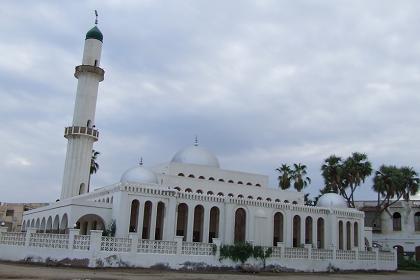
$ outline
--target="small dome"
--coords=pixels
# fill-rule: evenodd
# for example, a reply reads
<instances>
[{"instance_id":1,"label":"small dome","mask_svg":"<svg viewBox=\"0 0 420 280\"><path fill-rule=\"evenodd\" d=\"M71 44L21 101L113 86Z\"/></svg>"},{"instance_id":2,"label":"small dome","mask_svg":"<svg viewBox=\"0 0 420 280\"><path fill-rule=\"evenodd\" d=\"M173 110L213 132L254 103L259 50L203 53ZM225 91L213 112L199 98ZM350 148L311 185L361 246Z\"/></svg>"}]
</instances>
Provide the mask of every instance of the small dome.
<instances>
[{"instance_id":1,"label":"small dome","mask_svg":"<svg viewBox=\"0 0 420 280\"><path fill-rule=\"evenodd\" d=\"M102 42L103 42L103 35L97 26L94 26L93 28L89 30L86 34L86 38L84 39L96 39Z\"/></svg>"},{"instance_id":2,"label":"small dome","mask_svg":"<svg viewBox=\"0 0 420 280\"><path fill-rule=\"evenodd\" d=\"M120 181L122 183L144 183L157 184L158 180L156 174L152 171L146 168L141 165L140 165L129 169L123 173L123 174Z\"/></svg>"},{"instance_id":3,"label":"small dome","mask_svg":"<svg viewBox=\"0 0 420 280\"><path fill-rule=\"evenodd\" d=\"M203 148L196 145L194 145L185 148L177 152L172 159L171 162L183 163L190 164L194 164L214 167L218 168L220 167L218 159L212 154L207 150Z\"/></svg>"},{"instance_id":4,"label":"small dome","mask_svg":"<svg viewBox=\"0 0 420 280\"><path fill-rule=\"evenodd\" d=\"M318 200L317 205L318 207L333 208L348 208L347 203L347 201L341 196L335 193L324 193Z\"/></svg>"}]
</instances>

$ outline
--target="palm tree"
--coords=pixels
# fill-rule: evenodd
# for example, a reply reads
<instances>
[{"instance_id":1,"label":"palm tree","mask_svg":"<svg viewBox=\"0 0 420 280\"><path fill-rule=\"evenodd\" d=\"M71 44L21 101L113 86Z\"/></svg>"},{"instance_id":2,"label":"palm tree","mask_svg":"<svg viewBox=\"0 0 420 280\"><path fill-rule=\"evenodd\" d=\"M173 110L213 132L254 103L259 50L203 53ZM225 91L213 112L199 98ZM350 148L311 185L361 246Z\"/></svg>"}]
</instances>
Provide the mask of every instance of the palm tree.
<instances>
[{"instance_id":1,"label":"palm tree","mask_svg":"<svg viewBox=\"0 0 420 280\"><path fill-rule=\"evenodd\" d=\"M291 187L291 175L292 171L288 165L286 164L282 164L281 167L277 168L276 171L277 171L281 174L278 176L279 186L283 191Z\"/></svg>"},{"instance_id":2,"label":"palm tree","mask_svg":"<svg viewBox=\"0 0 420 280\"><path fill-rule=\"evenodd\" d=\"M333 192L341 194L343 169L342 166L342 161L341 157L339 157L332 155L324 160L324 164L321 167L322 175L324 179L325 185L324 189L321 191L322 193Z\"/></svg>"},{"instance_id":3,"label":"palm tree","mask_svg":"<svg viewBox=\"0 0 420 280\"><path fill-rule=\"evenodd\" d=\"M88 185L88 191L89 193L90 183L91 175L96 173L99 169L99 164L97 163L97 159L100 153L100 152L97 151L93 149L92 152L91 158L90 169Z\"/></svg>"},{"instance_id":4,"label":"palm tree","mask_svg":"<svg viewBox=\"0 0 420 280\"><path fill-rule=\"evenodd\" d=\"M292 172L291 179L292 180L294 181L294 188L299 192L304 188L308 186L311 182L311 179L305 175L307 175L306 167L307 169L306 165L300 164L301 163L297 164L293 164L294 168Z\"/></svg>"}]
</instances>

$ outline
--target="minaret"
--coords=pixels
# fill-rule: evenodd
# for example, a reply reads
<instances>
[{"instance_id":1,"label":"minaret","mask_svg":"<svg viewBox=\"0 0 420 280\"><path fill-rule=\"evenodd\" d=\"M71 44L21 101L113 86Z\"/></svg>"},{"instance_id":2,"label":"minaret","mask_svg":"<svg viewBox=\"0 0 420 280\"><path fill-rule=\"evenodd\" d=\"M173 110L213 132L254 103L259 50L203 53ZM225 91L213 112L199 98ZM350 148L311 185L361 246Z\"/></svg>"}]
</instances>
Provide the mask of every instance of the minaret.
<instances>
[{"instance_id":1,"label":"minaret","mask_svg":"<svg viewBox=\"0 0 420 280\"><path fill-rule=\"evenodd\" d=\"M78 80L72 127L65 127L64 137L68 139L66 158L64 170L61 199L64 199L87 193L88 189L91 159L93 143L98 140L99 133L95 126L95 113L99 82L103 81L104 77L104 70L99 67L103 39L103 35L96 25L98 21L95 21L95 26L87 32L84 47L82 65L76 66L74 75Z\"/></svg>"}]
</instances>

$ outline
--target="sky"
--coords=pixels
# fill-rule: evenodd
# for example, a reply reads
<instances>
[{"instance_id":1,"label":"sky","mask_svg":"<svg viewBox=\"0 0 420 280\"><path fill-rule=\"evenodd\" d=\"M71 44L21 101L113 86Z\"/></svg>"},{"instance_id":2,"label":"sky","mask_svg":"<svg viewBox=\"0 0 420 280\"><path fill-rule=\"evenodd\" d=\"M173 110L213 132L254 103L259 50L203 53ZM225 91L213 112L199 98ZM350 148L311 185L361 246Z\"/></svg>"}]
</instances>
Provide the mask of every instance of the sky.
<instances>
[{"instance_id":1,"label":"sky","mask_svg":"<svg viewBox=\"0 0 420 280\"><path fill-rule=\"evenodd\" d=\"M323 185L320 168L324 159L333 154L346 158L354 151L366 153L376 170L381 164L408 165L420 172L420 113L420 33L419 1L343 1L214 0L166 1L162 0L40 1L9 1L5 0L0 11L0 182L0 202L50 202L59 198L67 143L63 135L65 127L71 125L77 81L73 75L75 66L81 64L85 33L94 25L94 9L99 11L99 26L104 36L101 64L105 71L105 79L99 86L95 126L100 130L100 139L93 147L101 153L98 160L100 168L91 181L94 188L117 183L122 173L143 158L146 167L169 161L178 150L193 144L196 134L200 144L218 157L222 168L270 175L270 187L277 187L276 170L282 163L301 163L307 165L312 184L304 191L314 196ZM371 191L372 177L356 192L356 199L373 199L377 196Z\"/></svg>"}]
</instances>

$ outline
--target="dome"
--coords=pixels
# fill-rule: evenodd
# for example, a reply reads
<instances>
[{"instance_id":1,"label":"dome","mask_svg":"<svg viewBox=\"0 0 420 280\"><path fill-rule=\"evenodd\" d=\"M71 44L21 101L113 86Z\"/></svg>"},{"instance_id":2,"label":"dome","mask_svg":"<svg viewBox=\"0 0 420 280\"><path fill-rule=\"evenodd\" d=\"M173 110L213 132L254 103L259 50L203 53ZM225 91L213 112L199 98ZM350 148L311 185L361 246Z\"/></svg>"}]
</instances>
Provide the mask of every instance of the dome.
<instances>
[{"instance_id":1,"label":"dome","mask_svg":"<svg viewBox=\"0 0 420 280\"><path fill-rule=\"evenodd\" d=\"M347 203L347 201L341 196L335 193L324 193L318 200L317 205L318 207L333 208L348 208Z\"/></svg>"},{"instance_id":2,"label":"dome","mask_svg":"<svg viewBox=\"0 0 420 280\"><path fill-rule=\"evenodd\" d=\"M214 167L218 168L220 167L218 159L212 154L207 150L197 145L193 145L185 148L177 152L174 156L171 161L172 162L191 164L201 165Z\"/></svg>"},{"instance_id":3,"label":"dome","mask_svg":"<svg viewBox=\"0 0 420 280\"><path fill-rule=\"evenodd\" d=\"M125 172L123 174L120 181L122 183L144 183L157 184L158 180L156 174L152 171L146 168L141 165L140 165L129 169Z\"/></svg>"},{"instance_id":4,"label":"dome","mask_svg":"<svg viewBox=\"0 0 420 280\"><path fill-rule=\"evenodd\" d=\"M93 28L89 30L86 34L86 38L84 39L96 39L102 42L103 42L103 35L97 26L94 26Z\"/></svg>"}]
</instances>

